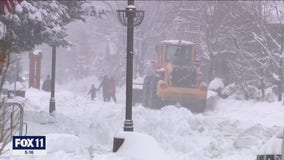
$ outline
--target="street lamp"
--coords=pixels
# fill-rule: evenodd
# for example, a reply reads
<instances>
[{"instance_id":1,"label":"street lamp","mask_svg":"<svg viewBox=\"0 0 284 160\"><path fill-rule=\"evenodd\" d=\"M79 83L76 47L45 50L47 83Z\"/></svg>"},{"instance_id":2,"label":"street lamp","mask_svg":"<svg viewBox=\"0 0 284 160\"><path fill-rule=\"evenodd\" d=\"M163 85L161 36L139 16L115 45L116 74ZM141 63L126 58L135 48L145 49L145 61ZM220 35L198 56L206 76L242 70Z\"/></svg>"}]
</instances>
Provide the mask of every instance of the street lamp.
<instances>
[{"instance_id":1,"label":"street lamp","mask_svg":"<svg viewBox=\"0 0 284 160\"><path fill-rule=\"evenodd\" d=\"M136 10L136 9L134 5L134 0L128 0L128 5L125 10L117 10L117 12L118 18L121 24L127 27L127 58L126 79L126 115L124 125L124 131L132 131L134 130L133 126L132 115L132 92L133 72L133 45L134 27L139 25L142 23L144 16L144 11L140 10Z\"/></svg>"},{"instance_id":2,"label":"street lamp","mask_svg":"<svg viewBox=\"0 0 284 160\"><path fill-rule=\"evenodd\" d=\"M56 45L53 45L52 48L52 66L51 81L51 96L50 100L49 113L52 114L55 110L55 74L56 58Z\"/></svg>"}]
</instances>

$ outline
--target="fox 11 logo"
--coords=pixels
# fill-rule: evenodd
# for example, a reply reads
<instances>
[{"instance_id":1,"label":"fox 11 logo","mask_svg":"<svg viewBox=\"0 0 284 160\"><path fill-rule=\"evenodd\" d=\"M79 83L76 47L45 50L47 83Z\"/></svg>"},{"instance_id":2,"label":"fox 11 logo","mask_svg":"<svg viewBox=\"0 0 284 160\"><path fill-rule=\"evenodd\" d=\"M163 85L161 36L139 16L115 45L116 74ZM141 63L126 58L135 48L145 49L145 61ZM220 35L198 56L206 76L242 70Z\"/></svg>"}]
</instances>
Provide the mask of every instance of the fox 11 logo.
<instances>
[{"instance_id":1,"label":"fox 11 logo","mask_svg":"<svg viewBox=\"0 0 284 160\"><path fill-rule=\"evenodd\" d=\"M46 137L44 136L13 136L12 145L13 156L14 155L46 155Z\"/></svg>"}]
</instances>

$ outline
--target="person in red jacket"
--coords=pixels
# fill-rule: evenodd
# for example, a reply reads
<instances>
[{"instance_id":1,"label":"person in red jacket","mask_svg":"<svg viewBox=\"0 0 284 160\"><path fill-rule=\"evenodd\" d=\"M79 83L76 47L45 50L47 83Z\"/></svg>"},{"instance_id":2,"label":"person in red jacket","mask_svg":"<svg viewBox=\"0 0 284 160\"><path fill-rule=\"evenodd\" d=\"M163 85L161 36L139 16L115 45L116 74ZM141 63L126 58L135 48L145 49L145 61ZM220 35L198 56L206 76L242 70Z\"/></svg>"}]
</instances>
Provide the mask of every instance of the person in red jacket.
<instances>
[{"instance_id":1,"label":"person in red jacket","mask_svg":"<svg viewBox=\"0 0 284 160\"><path fill-rule=\"evenodd\" d=\"M112 77L109 84L109 102L111 98L112 98L115 103L116 101L116 83L113 77Z\"/></svg>"}]
</instances>

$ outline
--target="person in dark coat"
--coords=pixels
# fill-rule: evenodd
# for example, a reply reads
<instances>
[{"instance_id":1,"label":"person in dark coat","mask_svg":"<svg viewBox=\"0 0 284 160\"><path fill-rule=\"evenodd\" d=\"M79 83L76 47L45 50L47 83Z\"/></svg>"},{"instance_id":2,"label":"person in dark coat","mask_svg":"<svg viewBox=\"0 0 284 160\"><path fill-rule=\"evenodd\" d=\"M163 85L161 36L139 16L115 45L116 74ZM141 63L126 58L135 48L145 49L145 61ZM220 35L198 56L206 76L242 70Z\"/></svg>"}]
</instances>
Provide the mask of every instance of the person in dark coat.
<instances>
[{"instance_id":1,"label":"person in dark coat","mask_svg":"<svg viewBox=\"0 0 284 160\"><path fill-rule=\"evenodd\" d=\"M88 93L89 94L91 94L91 100L94 100L96 97L96 92L98 91L97 87L96 89L93 83Z\"/></svg>"},{"instance_id":2,"label":"person in dark coat","mask_svg":"<svg viewBox=\"0 0 284 160\"><path fill-rule=\"evenodd\" d=\"M105 75L98 89L99 91L102 86L103 90L103 96L104 102L109 102L110 98L108 97L110 97L109 92L109 88L108 90L109 84L109 77L108 79L107 75Z\"/></svg>"},{"instance_id":3,"label":"person in dark coat","mask_svg":"<svg viewBox=\"0 0 284 160\"><path fill-rule=\"evenodd\" d=\"M42 90L49 92L51 91L51 82L50 75L48 75L42 86Z\"/></svg>"},{"instance_id":4,"label":"person in dark coat","mask_svg":"<svg viewBox=\"0 0 284 160\"><path fill-rule=\"evenodd\" d=\"M115 78L111 78L109 85L109 102L111 98L112 98L115 103L116 101L116 83L114 79Z\"/></svg>"}]
</instances>

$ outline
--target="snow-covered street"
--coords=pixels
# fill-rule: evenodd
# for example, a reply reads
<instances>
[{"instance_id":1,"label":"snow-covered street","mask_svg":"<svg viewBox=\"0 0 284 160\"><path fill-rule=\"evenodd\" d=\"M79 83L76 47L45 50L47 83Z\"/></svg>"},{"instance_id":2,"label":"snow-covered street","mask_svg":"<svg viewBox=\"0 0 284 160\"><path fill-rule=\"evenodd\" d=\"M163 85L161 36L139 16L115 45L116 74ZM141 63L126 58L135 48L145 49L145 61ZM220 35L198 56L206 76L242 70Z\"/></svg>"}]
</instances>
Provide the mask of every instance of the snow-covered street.
<instances>
[{"instance_id":1,"label":"snow-covered street","mask_svg":"<svg viewBox=\"0 0 284 160\"><path fill-rule=\"evenodd\" d=\"M159 110L154 110L138 105L133 107L133 117L135 132L151 135L165 152L166 156L171 159L182 160L196 159L207 160L236 160L243 159L254 160L262 145L277 132L281 129L284 118L283 115L284 109L282 104L277 102L271 103L265 102L243 101L239 101L231 99L219 99L217 103L216 107L201 114L194 114L185 108L173 106L167 106ZM90 78L75 83L75 81L65 85L57 87L56 98L56 113L55 117L49 116L48 111L50 94L46 92L34 89L29 89L26 94L27 100L25 108L25 116L24 120L28 123L28 135L47 135L47 156L40 156L40 159L66 160L77 159L93 159L97 160L112 159L114 160L140 158L146 156L140 155L134 155L130 158L125 154L112 153L113 137L123 129L125 105L124 88L119 88L118 93L118 103L111 102L107 103L103 102L100 91L96 101L91 101L86 92L90 82L95 78ZM39 156L12 156L8 152L1 157L7 159L39 159Z\"/></svg>"}]
</instances>

